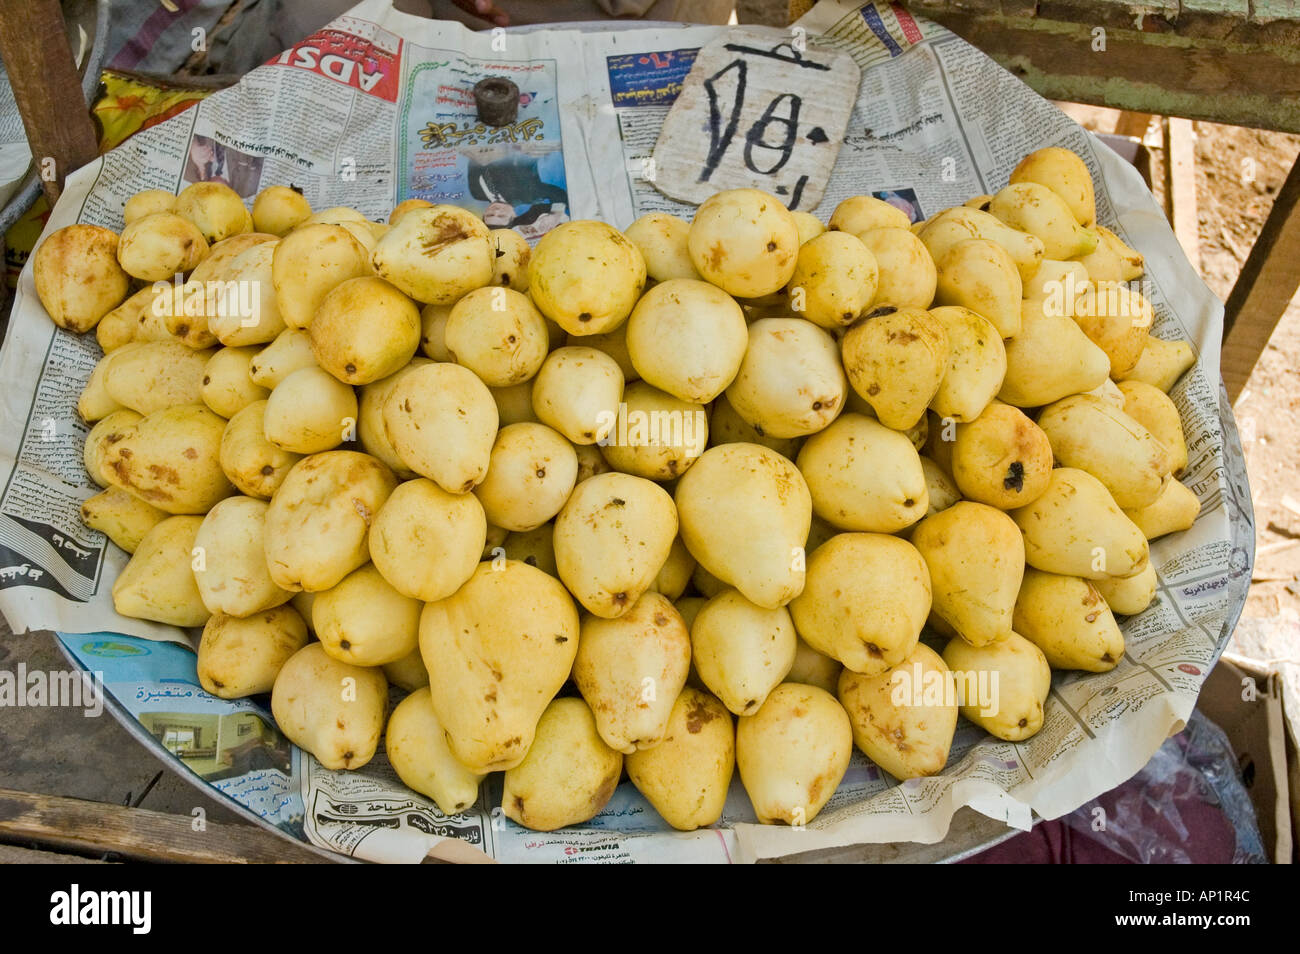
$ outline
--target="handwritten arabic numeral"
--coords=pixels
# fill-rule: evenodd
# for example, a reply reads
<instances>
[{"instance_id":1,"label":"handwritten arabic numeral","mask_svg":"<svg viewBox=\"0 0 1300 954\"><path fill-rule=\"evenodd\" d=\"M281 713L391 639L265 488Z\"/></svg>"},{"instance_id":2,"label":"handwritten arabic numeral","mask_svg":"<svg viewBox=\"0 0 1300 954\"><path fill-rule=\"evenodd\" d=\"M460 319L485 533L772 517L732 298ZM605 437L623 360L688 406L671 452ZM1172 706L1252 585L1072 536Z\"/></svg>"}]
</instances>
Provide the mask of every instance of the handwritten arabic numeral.
<instances>
[{"instance_id":1,"label":"handwritten arabic numeral","mask_svg":"<svg viewBox=\"0 0 1300 954\"><path fill-rule=\"evenodd\" d=\"M803 197L803 193L809 178L810 177L806 174L800 176L796 183L788 207L792 212L798 209Z\"/></svg>"},{"instance_id":2,"label":"handwritten arabic numeral","mask_svg":"<svg viewBox=\"0 0 1300 954\"><path fill-rule=\"evenodd\" d=\"M770 103L759 120L752 125L747 133L744 159L746 167L753 172L763 175L773 175L785 165L791 157L798 130L798 121L802 99L794 93L786 93L779 96ZM777 161L769 169L759 169L753 153L757 149L777 151L779 155ZM773 124L785 127L785 138L775 145L767 141L768 127ZM788 114L778 116L777 111L785 101L789 102Z\"/></svg>"},{"instance_id":3,"label":"handwritten arabic numeral","mask_svg":"<svg viewBox=\"0 0 1300 954\"><path fill-rule=\"evenodd\" d=\"M707 182L717 168L735 136L743 106L747 75L747 65L744 60L738 58L707 79L703 84L709 99L709 121L710 143L705 166L698 181ZM734 71L736 75L734 94L724 130L722 112L720 106L720 90L718 82Z\"/></svg>"}]
</instances>

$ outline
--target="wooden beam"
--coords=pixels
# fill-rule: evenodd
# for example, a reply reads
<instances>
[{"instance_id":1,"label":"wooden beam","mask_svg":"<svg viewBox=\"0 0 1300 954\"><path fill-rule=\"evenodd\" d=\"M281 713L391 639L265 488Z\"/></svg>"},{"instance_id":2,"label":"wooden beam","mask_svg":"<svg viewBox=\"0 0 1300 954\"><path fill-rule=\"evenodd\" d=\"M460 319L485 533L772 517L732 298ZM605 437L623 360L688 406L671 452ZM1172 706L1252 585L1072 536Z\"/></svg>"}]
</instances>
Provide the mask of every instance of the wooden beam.
<instances>
[{"instance_id":1,"label":"wooden beam","mask_svg":"<svg viewBox=\"0 0 1300 954\"><path fill-rule=\"evenodd\" d=\"M51 205L57 200L67 175L98 155L97 137L85 103L80 77L67 36L59 0L3 0L0 4L0 57L4 62L37 169L42 172L42 184ZM54 161L47 179L45 161Z\"/></svg>"},{"instance_id":2,"label":"wooden beam","mask_svg":"<svg viewBox=\"0 0 1300 954\"><path fill-rule=\"evenodd\" d=\"M1225 330L1221 361L1223 378L1230 400L1236 402L1277 325L1300 286L1300 161L1296 162L1275 199L1272 210L1242 269L1225 306Z\"/></svg>"},{"instance_id":3,"label":"wooden beam","mask_svg":"<svg viewBox=\"0 0 1300 954\"><path fill-rule=\"evenodd\" d=\"M1150 35L1176 35L1193 41L1220 40L1257 47L1288 47L1300 42L1300 5L1293 0L901 0L913 12L938 20L949 14L989 15L1061 23L1144 32Z\"/></svg>"},{"instance_id":4,"label":"wooden beam","mask_svg":"<svg viewBox=\"0 0 1300 954\"><path fill-rule=\"evenodd\" d=\"M324 858L281 837L257 827L208 822L203 831L194 831L190 817L64 797L31 794L0 788L0 842L27 845L93 857L109 854L136 861L153 862L241 863L319 863Z\"/></svg>"},{"instance_id":5,"label":"wooden beam","mask_svg":"<svg viewBox=\"0 0 1300 954\"><path fill-rule=\"evenodd\" d=\"M968 13L966 0L958 10L952 0L908 0L905 5L917 14L936 20L986 53L1046 98L1128 110L1300 133L1300 43L1255 45L1240 41L1235 33L1226 38L1146 31L1152 20L1141 31L1131 28L1136 19L1130 11L1125 22L1119 15L1120 3L1096 2L1112 23L1047 19L1043 16L1013 16L992 12ZM1104 50L1095 48L1103 38L1093 31L1104 27Z\"/></svg>"}]
</instances>

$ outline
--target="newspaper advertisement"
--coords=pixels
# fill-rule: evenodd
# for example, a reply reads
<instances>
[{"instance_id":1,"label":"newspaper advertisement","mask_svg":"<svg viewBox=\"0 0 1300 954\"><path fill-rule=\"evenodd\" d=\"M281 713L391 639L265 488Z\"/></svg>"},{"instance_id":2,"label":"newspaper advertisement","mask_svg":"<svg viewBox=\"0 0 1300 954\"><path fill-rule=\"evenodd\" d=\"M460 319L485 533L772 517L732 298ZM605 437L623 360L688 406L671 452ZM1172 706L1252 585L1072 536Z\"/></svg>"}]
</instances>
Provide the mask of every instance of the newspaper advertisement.
<instances>
[{"instance_id":1,"label":"newspaper advertisement","mask_svg":"<svg viewBox=\"0 0 1300 954\"><path fill-rule=\"evenodd\" d=\"M1136 169L955 34L888 4L825 0L787 32L848 53L862 72L858 98L817 214L823 220L848 195L874 194L920 221L951 205L1002 188L1021 155L1054 144L1082 155L1096 182L1098 219L1147 257L1143 290L1154 308L1156 337L1189 341L1198 360L1171 391L1188 436L1189 462L1182 479L1201 501L1201 515L1191 530L1152 543L1159 593L1149 609L1122 622L1128 649L1119 667L1105 674L1055 673L1041 732L1023 743L1000 742L962 720L944 773L899 784L858 753L829 805L805 827L760 826L737 777L719 823L691 834L672 831L627 781L598 816L578 828L543 834L526 830L500 814L500 777L486 779L475 807L451 818L400 783L381 753L359 772L332 772L277 737L265 698L234 704L205 696L193 671L192 633L115 615L109 591L127 556L78 520L79 503L96 491L80 462L87 427L74 412L78 395L100 354L95 339L57 331L35 299L30 266L23 273L0 369L7 386L0 401L0 607L14 628L59 630L70 657L92 671L82 633L125 647L132 662L106 688L137 733L257 818L316 846L365 861L486 860L533 862L747 862L851 844L942 841L955 812L965 805L1016 830L1069 812L1135 774L1188 716L1241 611L1252 571L1254 529L1243 455L1219 376L1222 307L1191 267ZM317 209L347 204L376 219L409 196L463 205L533 241L566 219L600 217L622 228L647 211L693 212L656 191L648 159L697 51L727 28L654 25L612 30L467 31L463 26L397 14L386 0L367 0L329 26L190 110L142 132L70 178L49 228L80 221L121 229L124 199L142 188L180 189L190 182L220 178L248 199L268 184L294 184ZM510 75L522 91L518 121L506 127L482 127L469 92L476 77ZM188 715L233 719L258 715L245 751L221 728L221 746ZM152 696L164 685L189 694Z\"/></svg>"}]
</instances>

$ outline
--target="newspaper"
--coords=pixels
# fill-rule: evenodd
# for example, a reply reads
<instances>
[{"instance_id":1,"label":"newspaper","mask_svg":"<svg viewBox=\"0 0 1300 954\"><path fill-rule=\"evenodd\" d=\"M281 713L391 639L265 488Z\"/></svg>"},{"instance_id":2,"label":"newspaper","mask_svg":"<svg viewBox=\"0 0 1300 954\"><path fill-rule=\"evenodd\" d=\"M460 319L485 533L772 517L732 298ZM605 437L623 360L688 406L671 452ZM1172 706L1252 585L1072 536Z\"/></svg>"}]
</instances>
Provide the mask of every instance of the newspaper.
<instances>
[{"instance_id":1,"label":"newspaper","mask_svg":"<svg viewBox=\"0 0 1300 954\"><path fill-rule=\"evenodd\" d=\"M187 642L193 634L115 615L108 592L126 557L78 521L78 504L94 492L80 464L86 427L75 415L76 397L99 355L95 341L55 330L34 296L30 266L24 271L0 365L0 474L0 607L15 629L58 629L70 658L92 671L106 658L84 648L105 642L131 664L105 682L129 728L253 816L289 835L361 860L413 862L425 857L561 862L750 861L854 843L941 841L957 808L969 806L1016 829L1065 814L1133 775L1187 718L1244 605L1253 559L1253 518L1242 453L1218 371L1223 309L1191 267L1136 170L961 38L891 5L825 0L791 30L850 54L863 74L858 99L818 214L823 220L845 196L872 192L921 218L1004 185L1015 162L1033 148L1060 144L1082 155L1097 184L1098 218L1145 254L1156 336L1191 341L1198 361L1172 391L1188 436L1189 463L1183 479L1203 504L1194 528L1151 545L1160 591L1152 607L1123 623L1128 648L1122 664L1107 674L1056 673L1042 731L1025 743L1004 743L961 721L947 769L939 776L897 784L858 753L827 808L805 828L760 826L737 779L718 825L689 834L670 831L628 782L591 823L551 834L526 831L500 815L500 777L489 778L474 809L450 818L399 783L382 754L358 773L334 773L282 740L259 700L224 703L199 691L189 650L155 641ZM394 12L386 0L367 0L329 26L199 105L137 136L71 177L49 227L80 221L121 228L123 201L136 190L220 177L247 198L272 183L295 183L316 208L346 203L377 219L409 195L461 204L534 239L567 218L600 217L622 227L649 210L692 213L656 190L645 172L660 130L697 50L725 27L665 27L482 33ZM524 97L517 122L497 130L478 124L468 89L478 77L504 73L514 77ZM257 714L256 742L267 751L211 754L195 721L157 715L200 712L232 719ZM157 694L162 686L189 691L183 699Z\"/></svg>"},{"instance_id":2,"label":"newspaper","mask_svg":"<svg viewBox=\"0 0 1300 954\"><path fill-rule=\"evenodd\" d=\"M15 193L28 173L32 157L11 84L2 63L0 63L0 208L4 207Z\"/></svg>"}]
</instances>

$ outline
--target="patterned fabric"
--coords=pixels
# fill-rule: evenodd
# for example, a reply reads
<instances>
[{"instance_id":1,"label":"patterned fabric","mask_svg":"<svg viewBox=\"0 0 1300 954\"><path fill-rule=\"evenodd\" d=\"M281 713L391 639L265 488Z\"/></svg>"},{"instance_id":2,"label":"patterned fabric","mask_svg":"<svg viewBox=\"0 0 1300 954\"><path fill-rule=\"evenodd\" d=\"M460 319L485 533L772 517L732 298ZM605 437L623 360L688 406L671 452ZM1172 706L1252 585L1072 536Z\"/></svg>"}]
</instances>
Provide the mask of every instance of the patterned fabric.
<instances>
[{"instance_id":1,"label":"patterned fabric","mask_svg":"<svg viewBox=\"0 0 1300 954\"><path fill-rule=\"evenodd\" d=\"M519 25L549 22L587 21L614 18L643 18L657 20L718 24L726 24L735 6L734 0L496 0L496 6L510 15L510 24ZM487 26L484 21L462 10L449 0L431 0L431 15L436 18L457 20L478 30Z\"/></svg>"}]
</instances>

